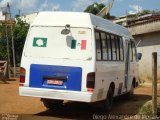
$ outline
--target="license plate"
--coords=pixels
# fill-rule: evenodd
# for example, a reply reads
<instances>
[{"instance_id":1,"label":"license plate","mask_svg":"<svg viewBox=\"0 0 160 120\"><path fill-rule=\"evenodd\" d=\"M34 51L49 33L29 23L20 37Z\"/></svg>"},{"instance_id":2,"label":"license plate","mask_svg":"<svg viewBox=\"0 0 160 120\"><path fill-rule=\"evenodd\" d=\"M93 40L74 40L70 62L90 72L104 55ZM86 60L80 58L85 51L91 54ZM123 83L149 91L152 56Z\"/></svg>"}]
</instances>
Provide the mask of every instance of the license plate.
<instances>
[{"instance_id":1,"label":"license plate","mask_svg":"<svg viewBox=\"0 0 160 120\"><path fill-rule=\"evenodd\" d=\"M61 80L47 80L47 84L52 85L63 85L63 81Z\"/></svg>"}]
</instances>

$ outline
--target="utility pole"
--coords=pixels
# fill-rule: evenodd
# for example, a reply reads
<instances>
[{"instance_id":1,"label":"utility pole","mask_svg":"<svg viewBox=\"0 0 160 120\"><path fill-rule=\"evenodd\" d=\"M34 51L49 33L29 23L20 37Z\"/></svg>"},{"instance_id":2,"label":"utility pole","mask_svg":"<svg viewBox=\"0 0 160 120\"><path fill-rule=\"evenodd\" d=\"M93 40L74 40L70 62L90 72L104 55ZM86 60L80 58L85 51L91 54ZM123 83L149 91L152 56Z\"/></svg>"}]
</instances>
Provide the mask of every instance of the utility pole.
<instances>
[{"instance_id":1,"label":"utility pole","mask_svg":"<svg viewBox=\"0 0 160 120\"><path fill-rule=\"evenodd\" d=\"M21 12L20 8L19 10L18 8L18 14L20 17Z\"/></svg>"},{"instance_id":2,"label":"utility pole","mask_svg":"<svg viewBox=\"0 0 160 120\"><path fill-rule=\"evenodd\" d=\"M10 23L11 35L12 49L13 63L13 74L15 78L16 76L16 68L15 55L14 42L13 30L13 26L11 16L10 6L8 2L7 4L7 6L9 13Z\"/></svg>"},{"instance_id":3,"label":"utility pole","mask_svg":"<svg viewBox=\"0 0 160 120\"><path fill-rule=\"evenodd\" d=\"M128 11L126 9L126 26L128 26Z\"/></svg>"},{"instance_id":4,"label":"utility pole","mask_svg":"<svg viewBox=\"0 0 160 120\"><path fill-rule=\"evenodd\" d=\"M139 1L137 0L138 10L136 15L137 19L139 19L139 15L141 11L140 10Z\"/></svg>"},{"instance_id":5,"label":"utility pole","mask_svg":"<svg viewBox=\"0 0 160 120\"><path fill-rule=\"evenodd\" d=\"M158 117L157 116L157 52L153 52L155 53L152 53L152 80L153 78L152 83L152 113L154 118Z\"/></svg>"}]
</instances>

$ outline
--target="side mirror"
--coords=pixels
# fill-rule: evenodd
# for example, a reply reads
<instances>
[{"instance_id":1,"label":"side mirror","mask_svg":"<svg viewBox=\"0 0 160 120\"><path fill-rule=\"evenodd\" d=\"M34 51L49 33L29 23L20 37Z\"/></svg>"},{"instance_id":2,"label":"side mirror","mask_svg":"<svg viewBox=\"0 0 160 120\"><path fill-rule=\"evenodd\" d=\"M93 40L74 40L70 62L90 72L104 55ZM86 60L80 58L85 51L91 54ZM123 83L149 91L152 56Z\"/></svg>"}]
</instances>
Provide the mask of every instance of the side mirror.
<instances>
[{"instance_id":1,"label":"side mirror","mask_svg":"<svg viewBox=\"0 0 160 120\"><path fill-rule=\"evenodd\" d=\"M142 53L137 53L137 56L138 60L141 60L142 56Z\"/></svg>"},{"instance_id":2,"label":"side mirror","mask_svg":"<svg viewBox=\"0 0 160 120\"><path fill-rule=\"evenodd\" d=\"M66 24L65 29L64 28L61 32L62 35L68 35L70 32L70 25L68 24Z\"/></svg>"},{"instance_id":3,"label":"side mirror","mask_svg":"<svg viewBox=\"0 0 160 120\"><path fill-rule=\"evenodd\" d=\"M70 32L70 30L68 29L63 29L61 32L62 35L68 35Z\"/></svg>"}]
</instances>

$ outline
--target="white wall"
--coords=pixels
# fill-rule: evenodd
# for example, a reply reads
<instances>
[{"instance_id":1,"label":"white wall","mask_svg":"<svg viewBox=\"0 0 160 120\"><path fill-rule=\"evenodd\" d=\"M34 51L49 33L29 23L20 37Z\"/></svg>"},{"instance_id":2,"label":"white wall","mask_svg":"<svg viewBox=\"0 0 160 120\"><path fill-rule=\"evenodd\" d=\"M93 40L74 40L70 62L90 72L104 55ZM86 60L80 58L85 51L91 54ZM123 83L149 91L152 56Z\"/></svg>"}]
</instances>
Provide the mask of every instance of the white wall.
<instances>
[{"instance_id":1,"label":"white wall","mask_svg":"<svg viewBox=\"0 0 160 120\"><path fill-rule=\"evenodd\" d=\"M2 11L0 11L0 20L3 20L4 22L5 18L5 14L4 16Z\"/></svg>"},{"instance_id":2,"label":"white wall","mask_svg":"<svg viewBox=\"0 0 160 120\"><path fill-rule=\"evenodd\" d=\"M152 79L152 52L157 52L158 49L160 49L160 32L154 32L156 33L151 33L140 35L134 36L134 37L136 41L136 43L140 40L141 40L141 44L140 42L138 49L138 52L142 53L142 58L139 62L139 76L140 80L145 81L151 81ZM158 66L158 73L160 73L160 63ZM158 78L160 81L160 74L158 74Z\"/></svg>"}]
</instances>

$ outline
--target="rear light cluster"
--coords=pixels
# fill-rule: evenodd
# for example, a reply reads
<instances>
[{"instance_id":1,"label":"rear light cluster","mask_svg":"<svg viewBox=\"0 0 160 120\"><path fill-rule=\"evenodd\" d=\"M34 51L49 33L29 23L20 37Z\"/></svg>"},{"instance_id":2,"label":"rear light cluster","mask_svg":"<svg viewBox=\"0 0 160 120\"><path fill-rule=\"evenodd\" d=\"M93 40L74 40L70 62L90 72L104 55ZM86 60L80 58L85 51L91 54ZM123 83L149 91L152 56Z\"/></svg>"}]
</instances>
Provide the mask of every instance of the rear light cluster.
<instances>
[{"instance_id":1,"label":"rear light cluster","mask_svg":"<svg viewBox=\"0 0 160 120\"><path fill-rule=\"evenodd\" d=\"M20 84L18 85L23 86L24 86L25 80L25 76L26 72L25 68L21 67L20 70Z\"/></svg>"},{"instance_id":2,"label":"rear light cluster","mask_svg":"<svg viewBox=\"0 0 160 120\"><path fill-rule=\"evenodd\" d=\"M95 72L91 72L93 73L88 73L87 76L87 84L86 85L88 93L89 92L93 92L93 91L95 87Z\"/></svg>"}]
</instances>

